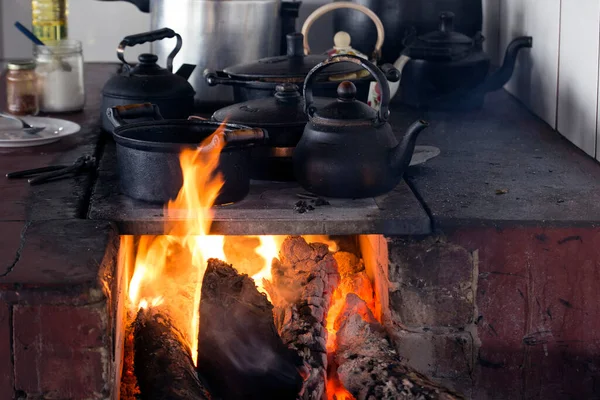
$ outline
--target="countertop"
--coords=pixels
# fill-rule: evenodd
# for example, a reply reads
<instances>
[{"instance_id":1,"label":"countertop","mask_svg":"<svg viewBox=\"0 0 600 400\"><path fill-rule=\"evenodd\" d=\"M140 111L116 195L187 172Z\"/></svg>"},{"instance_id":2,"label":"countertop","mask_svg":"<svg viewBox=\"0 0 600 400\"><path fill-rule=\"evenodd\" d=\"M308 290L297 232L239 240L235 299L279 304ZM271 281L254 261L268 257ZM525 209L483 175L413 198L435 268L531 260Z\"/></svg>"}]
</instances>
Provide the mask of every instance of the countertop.
<instances>
[{"instance_id":1,"label":"countertop","mask_svg":"<svg viewBox=\"0 0 600 400\"><path fill-rule=\"evenodd\" d=\"M428 234L433 229L448 229L459 226L500 226L523 225L550 226L590 226L600 224L600 170L596 162L577 149L526 109L508 93L501 91L488 95L483 110L465 113L418 113L393 105L391 122L399 135L416 118L426 118L432 125L419 137L418 144L440 147L441 154L422 165L410 169L407 175L408 185L403 183L386 198L343 205L353 211L354 222L370 218L376 222L366 227L354 224L355 233ZM84 112L56 116L78 122L82 127L81 133L51 145L21 149L0 149L0 172L5 173L16 170L56 164L69 164L82 154L94 154L100 161L99 171L90 171L74 177L32 187L23 180L1 180L2 196L0 211L0 223L14 225L13 230L19 235L24 225L41 221L92 220L97 223L108 221L120 223L121 228L134 232L137 218L155 228L161 220L160 207L140 207L118 193L114 172L114 144L99 128L100 89L110 74L118 68L113 64L86 64L87 103ZM255 221L263 220L256 233L281 233L306 229L314 233L351 233L339 223L348 215L342 213L336 217L325 211L311 220L279 203L273 207L281 212L285 221L274 220L271 228L278 226L277 232L272 232L258 212ZM243 230L234 221L249 214L241 212L239 205L217 215L214 232L243 234ZM330 217L332 229L307 229L316 220L324 227ZM252 186L255 194L274 188L265 183ZM291 198L301 188L279 186ZM112 207L112 211L101 211L98 205L103 201ZM259 199L250 195L247 204ZM119 197L123 203L115 202L114 196ZM110 186L98 186L107 180ZM128 210L118 204L128 204Z\"/></svg>"}]
</instances>

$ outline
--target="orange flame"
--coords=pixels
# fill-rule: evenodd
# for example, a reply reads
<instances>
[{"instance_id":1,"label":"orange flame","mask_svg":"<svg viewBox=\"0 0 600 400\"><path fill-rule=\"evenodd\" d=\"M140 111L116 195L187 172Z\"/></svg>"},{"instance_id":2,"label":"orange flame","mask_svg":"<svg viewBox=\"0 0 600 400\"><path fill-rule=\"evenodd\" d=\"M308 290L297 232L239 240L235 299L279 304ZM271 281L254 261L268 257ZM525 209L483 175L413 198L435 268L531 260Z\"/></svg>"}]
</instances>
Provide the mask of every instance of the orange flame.
<instances>
[{"instance_id":1,"label":"orange flame","mask_svg":"<svg viewBox=\"0 0 600 400\"><path fill-rule=\"evenodd\" d=\"M180 161L183 178L183 184L176 199L167 203L164 214L172 220L183 217L181 221L172 225L168 235L156 236L142 236L138 245L133 274L129 284L128 294L132 307L136 310L143 307L164 305L183 329L190 346L195 363L197 355L197 336L199 325L199 307L202 281L208 258L215 257L224 259L223 246L223 236L208 235L214 214L212 207L224 183L222 175L216 172L221 151L225 144L223 123L216 131L203 141L197 149L185 149L180 155ZM170 270L176 267L183 268L168 260L172 257L176 257L178 248L188 249L191 259L189 263L194 269L190 272L169 274ZM178 307L182 301L187 302L186 307Z\"/></svg>"}]
</instances>

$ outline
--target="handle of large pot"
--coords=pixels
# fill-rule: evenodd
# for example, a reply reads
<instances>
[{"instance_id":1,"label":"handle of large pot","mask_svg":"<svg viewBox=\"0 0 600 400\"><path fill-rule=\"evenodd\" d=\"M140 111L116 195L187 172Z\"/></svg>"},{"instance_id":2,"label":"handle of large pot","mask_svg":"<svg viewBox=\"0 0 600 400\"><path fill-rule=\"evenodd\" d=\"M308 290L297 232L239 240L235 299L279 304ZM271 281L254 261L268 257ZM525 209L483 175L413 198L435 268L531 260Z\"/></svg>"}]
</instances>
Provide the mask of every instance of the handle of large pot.
<instances>
[{"instance_id":1,"label":"handle of large pot","mask_svg":"<svg viewBox=\"0 0 600 400\"><path fill-rule=\"evenodd\" d=\"M246 128L242 129L238 129L224 132L225 141L229 144L233 143L238 144L248 143L253 142L265 142L269 138L267 130L260 128ZM198 120L199 121L215 122L210 119L198 116L189 116L188 119L190 121Z\"/></svg>"},{"instance_id":2,"label":"handle of large pot","mask_svg":"<svg viewBox=\"0 0 600 400\"><path fill-rule=\"evenodd\" d=\"M136 104L117 106L109 108L106 111L107 118L112 124L116 128L127 125L125 120L128 119L145 118L143 117L151 118L156 121L163 120L163 118L157 105L149 103L143 103L141 104Z\"/></svg>"},{"instance_id":3,"label":"handle of large pot","mask_svg":"<svg viewBox=\"0 0 600 400\"><path fill-rule=\"evenodd\" d=\"M312 91L313 84L318 72L332 64L343 62L350 62L361 66L369 72L375 78L381 89L381 104L377 116L379 122L386 122L389 117L390 89L385 75L376 65L360 57L352 55L336 55L322 62L314 67L308 74L305 80L303 91L305 102L305 111L308 116L312 117L316 109L314 105L314 99Z\"/></svg>"},{"instance_id":4,"label":"handle of large pot","mask_svg":"<svg viewBox=\"0 0 600 400\"><path fill-rule=\"evenodd\" d=\"M383 24L379 17L371 10L363 5L347 1L341 1L339 2L334 2L321 6L308 16L302 27L301 32L304 36L304 50L306 55L310 54L310 48L308 42L308 32L313 23L322 16L336 9L354 9L360 11L369 17L375 24L377 31L377 40L371 58L376 61L380 59L381 53L381 49L383 45L385 36Z\"/></svg>"},{"instance_id":5,"label":"handle of large pot","mask_svg":"<svg viewBox=\"0 0 600 400\"><path fill-rule=\"evenodd\" d=\"M129 69L131 68L131 64L127 63L124 58L124 52L126 47L132 47L140 44L157 41L163 39L177 37L177 42L174 49L167 58L167 68L171 73L173 69L173 60L180 50L182 46L182 40L181 36L169 28L163 28L157 30L133 35L127 36L121 41L117 49L117 58Z\"/></svg>"},{"instance_id":6,"label":"handle of large pot","mask_svg":"<svg viewBox=\"0 0 600 400\"><path fill-rule=\"evenodd\" d=\"M236 79L233 78L221 71L217 71L209 69L205 69L203 74L206 82L210 86L225 85L243 87L247 86L251 86L254 88L258 88L271 89L275 90L276 83L270 82L263 82L256 80L252 80L248 81Z\"/></svg>"}]
</instances>

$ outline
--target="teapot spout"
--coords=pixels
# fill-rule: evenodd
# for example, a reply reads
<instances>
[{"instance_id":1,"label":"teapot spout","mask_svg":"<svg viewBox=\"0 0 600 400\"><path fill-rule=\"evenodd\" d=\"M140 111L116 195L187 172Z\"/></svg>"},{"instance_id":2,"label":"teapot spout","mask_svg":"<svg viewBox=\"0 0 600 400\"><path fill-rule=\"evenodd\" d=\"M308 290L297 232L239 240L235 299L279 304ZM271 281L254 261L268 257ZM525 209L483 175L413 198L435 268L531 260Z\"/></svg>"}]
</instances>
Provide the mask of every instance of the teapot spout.
<instances>
[{"instance_id":1,"label":"teapot spout","mask_svg":"<svg viewBox=\"0 0 600 400\"><path fill-rule=\"evenodd\" d=\"M415 122L409 127L400 143L392 150L391 163L391 168L396 172L400 174L404 174L404 172L409 165L414 151L417 137L425 128L429 126L428 121L420 120Z\"/></svg>"},{"instance_id":2,"label":"teapot spout","mask_svg":"<svg viewBox=\"0 0 600 400\"><path fill-rule=\"evenodd\" d=\"M484 88L486 92L498 90L502 88L506 84L513 74L518 53L523 48L532 48L532 36L523 36L515 39L510 43L506 50L502 66L490 76L488 78L484 84Z\"/></svg>"},{"instance_id":3,"label":"teapot spout","mask_svg":"<svg viewBox=\"0 0 600 400\"><path fill-rule=\"evenodd\" d=\"M182 77L187 80L188 80L191 75L195 69L197 65L187 64L182 64L175 74Z\"/></svg>"}]
</instances>

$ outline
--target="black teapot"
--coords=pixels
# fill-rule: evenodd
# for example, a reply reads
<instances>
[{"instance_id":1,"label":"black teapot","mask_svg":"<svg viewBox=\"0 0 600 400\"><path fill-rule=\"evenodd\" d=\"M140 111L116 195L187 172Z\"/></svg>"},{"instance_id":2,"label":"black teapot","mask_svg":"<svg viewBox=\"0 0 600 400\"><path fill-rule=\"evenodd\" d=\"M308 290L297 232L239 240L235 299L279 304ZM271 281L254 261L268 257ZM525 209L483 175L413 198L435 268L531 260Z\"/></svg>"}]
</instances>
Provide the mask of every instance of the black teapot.
<instances>
[{"instance_id":1,"label":"black teapot","mask_svg":"<svg viewBox=\"0 0 600 400\"><path fill-rule=\"evenodd\" d=\"M480 108L483 104L486 93L501 89L512 76L519 51L524 48L532 48L532 38L528 36L518 37L507 46L502 66L491 74L491 57L483 51L484 36L479 32L472 38L454 30L454 12L441 12L439 18L438 30L418 37L414 32L404 40L406 46L401 58L407 59L402 69L399 97L403 103L414 107L432 110L455 110Z\"/></svg>"},{"instance_id":2,"label":"black teapot","mask_svg":"<svg viewBox=\"0 0 600 400\"><path fill-rule=\"evenodd\" d=\"M417 136L428 124L423 121L415 122L408 130L400 142L396 138L388 121L389 115L390 90L385 76L382 71L369 61L353 55L339 55L328 59L314 67L307 76L304 85L305 108L309 121L294 152L293 158L295 178L307 190L318 195L341 198L363 198L381 195L393 189L401 180L406 169L410 163ZM356 100L356 88L352 82L344 81L337 88L338 99L319 108L315 107L312 89L316 75L323 69L333 64L347 62L360 65L376 78L382 93L380 109L376 111L366 104Z\"/></svg>"}]
</instances>

